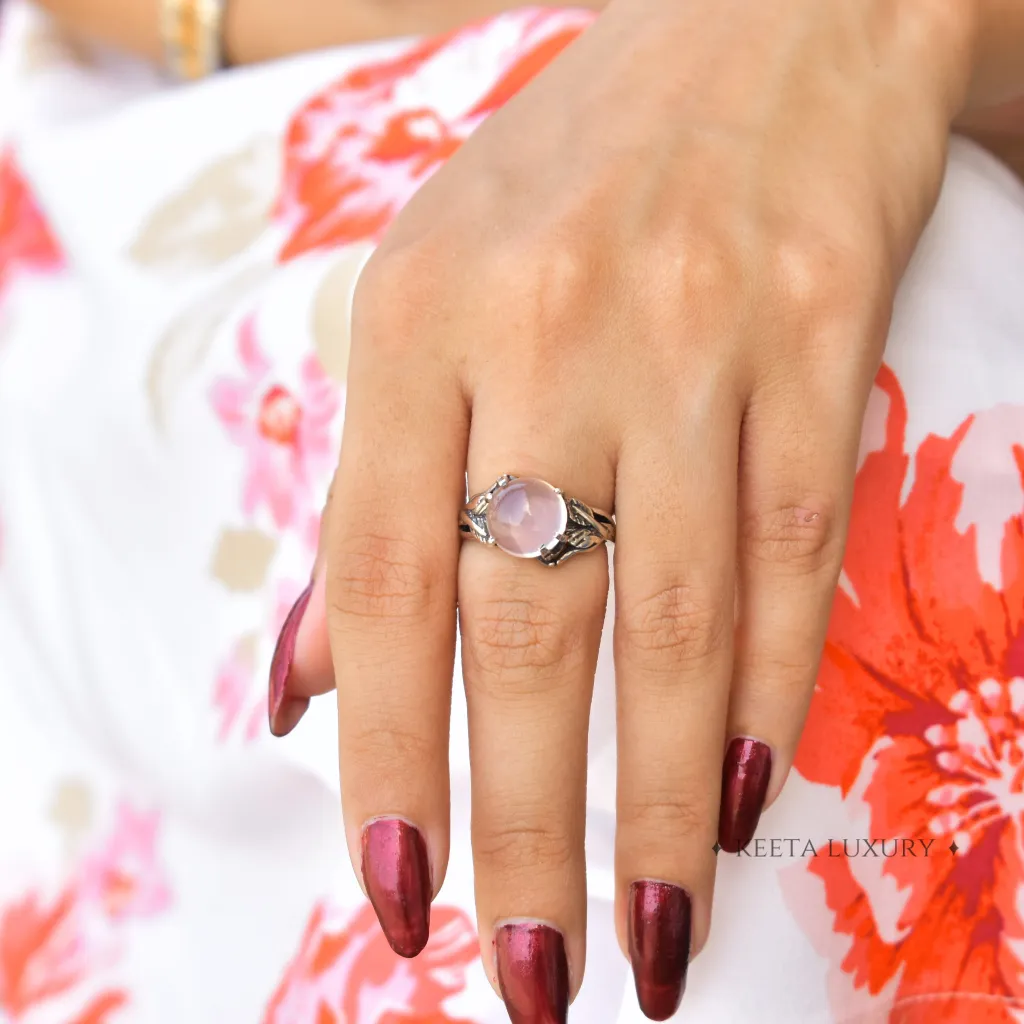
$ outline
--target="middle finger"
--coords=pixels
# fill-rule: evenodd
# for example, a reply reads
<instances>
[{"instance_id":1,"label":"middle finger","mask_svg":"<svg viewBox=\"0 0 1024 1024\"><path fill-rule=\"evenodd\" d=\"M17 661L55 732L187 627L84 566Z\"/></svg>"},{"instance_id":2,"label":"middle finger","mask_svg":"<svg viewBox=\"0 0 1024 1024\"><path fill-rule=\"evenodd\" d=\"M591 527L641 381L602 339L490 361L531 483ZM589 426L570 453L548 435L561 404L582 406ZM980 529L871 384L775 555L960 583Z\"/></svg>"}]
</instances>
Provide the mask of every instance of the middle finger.
<instances>
[{"instance_id":1,"label":"middle finger","mask_svg":"<svg viewBox=\"0 0 1024 1024\"><path fill-rule=\"evenodd\" d=\"M706 937L710 910L721 761L729 694L734 610L735 519L740 409L724 396L700 398L694 391L676 432L636 438L621 451L618 482L621 528L616 555L616 611L615 642L618 706L617 922L625 935L641 1008L650 1019L665 1020L674 1014L682 996L691 947Z\"/></svg>"}]
</instances>

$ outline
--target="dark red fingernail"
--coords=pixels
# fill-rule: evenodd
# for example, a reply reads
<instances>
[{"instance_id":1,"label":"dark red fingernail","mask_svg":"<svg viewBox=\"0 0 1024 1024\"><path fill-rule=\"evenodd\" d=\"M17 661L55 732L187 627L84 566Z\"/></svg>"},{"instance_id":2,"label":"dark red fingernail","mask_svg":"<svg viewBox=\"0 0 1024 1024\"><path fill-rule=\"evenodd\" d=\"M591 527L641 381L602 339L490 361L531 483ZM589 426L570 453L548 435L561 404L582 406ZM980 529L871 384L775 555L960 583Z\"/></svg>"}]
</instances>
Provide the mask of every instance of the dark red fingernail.
<instances>
[{"instance_id":1,"label":"dark red fingernail","mask_svg":"<svg viewBox=\"0 0 1024 1024\"><path fill-rule=\"evenodd\" d=\"M286 617L277 641L270 669L268 701L269 724L271 733L276 736L284 736L293 729L304 712L305 707L298 709L293 701L287 702L289 707L284 709L287 684L294 656L297 634L314 586L311 581L300 595ZM283 709L292 713L282 714Z\"/></svg>"},{"instance_id":2,"label":"dark red fingernail","mask_svg":"<svg viewBox=\"0 0 1024 1024\"><path fill-rule=\"evenodd\" d=\"M501 925L495 932L496 963L499 986L512 1024L566 1024L569 998L568 968L563 936L557 929L542 924L525 922Z\"/></svg>"},{"instance_id":3,"label":"dark red fingernail","mask_svg":"<svg viewBox=\"0 0 1024 1024\"><path fill-rule=\"evenodd\" d=\"M739 852L750 842L755 833L770 782L772 757L770 748L761 741L744 737L736 737L729 745L724 762L718 843L722 849L731 853Z\"/></svg>"},{"instance_id":4,"label":"dark red fingernail","mask_svg":"<svg viewBox=\"0 0 1024 1024\"><path fill-rule=\"evenodd\" d=\"M432 883L426 844L418 829L402 819L379 819L368 824L363 830L361 850L363 878L367 893L388 942L396 953L407 958L415 957L428 942Z\"/></svg>"},{"instance_id":5,"label":"dark red fingernail","mask_svg":"<svg viewBox=\"0 0 1024 1024\"><path fill-rule=\"evenodd\" d=\"M663 1021L671 1018L679 1007L685 988L691 938L691 901L689 895L680 887L668 883L652 881L637 881L631 886L629 909L629 952L639 1005L645 1016L652 1020Z\"/></svg>"}]
</instances>

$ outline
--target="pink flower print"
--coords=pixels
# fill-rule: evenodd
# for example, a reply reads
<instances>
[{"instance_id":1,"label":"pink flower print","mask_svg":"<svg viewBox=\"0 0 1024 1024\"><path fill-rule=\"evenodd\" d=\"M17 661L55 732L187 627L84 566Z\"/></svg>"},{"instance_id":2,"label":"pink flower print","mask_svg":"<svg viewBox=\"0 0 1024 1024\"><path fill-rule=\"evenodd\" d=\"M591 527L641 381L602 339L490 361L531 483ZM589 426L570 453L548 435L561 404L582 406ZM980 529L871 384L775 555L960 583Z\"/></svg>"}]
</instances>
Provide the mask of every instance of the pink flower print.
<instances>
[{"instance_id":1,"label":"pink flower print","mask_svg":"<svg viewBox=\"0 0 1024 1024\"><path fill-rule=\"evenodd\" d=\"M275 602L270 631L275 641L287 617L298 598L305 588L307 584L289 580L277 582L275 590Z\"/></svg>"},{"instance_id":2,"label":"pink flower print","mask_svg":"<svg viewBox=\"0 0 1024 1024\"><path fill-rule=\"evenodd\" d=\"M466 915L456 908L436 904L432 910L431 937L424 951L412 961L398 957L387 944L372 908L366 903L347 921L335 910L323 904L315 906L298 951L267 1008L262 1024L401 1024L473 1024L463 1018L450 1017L443 1006L447 1000L465 989L467 968L478 958L479 949L475 930Z\"/></svg>"},{"instance_id":3,"label":"pink flower print","mask_svg":"<svg viewBox=\"0 0 1024 1024\"><path fill-rule=\"evenodd\" d=\"M265 685L259 688L259 697L254 696L254 671L255 637L251 636L238 641L222 664L215 680L213 702L219 717L218 742L225 743L237 727L241 729L242 738L249 743L261 735L267 715L267 698Z\"/></svg>"},{"instance_id":4,"label":"pink flower print","mask_svg":"<svg viewBox=\"0 0 1024 1024\"><path fill-rule=\"evenodd\" d=\"M401 207L487 117L537 74L594 19L591 11L526 9L505 13L417 43L399 54L353 69L302 107L293 119L286 138L284 179L275 214L290 232L279 258L285 262L311 250L379 239ZM483 53L495 71L491 77L478 74Z\"/></svg>"},{"instance_id":5,"label":"pink flower print","mask_svg":"<svg viewBox=\"0 0 1024 1024\"><path fill-rule=\"evenodd\" d=\"M268 713L268 695L265 676L257 682L255 669L259 634L251 633L236 642L218 670L214 685L212 701L218 720L218 742L227 743L233 734L239 733L243 742L252 742L265 733ZM266 629L270 640L276 639L292 607L304 588L304 584L289 580L281 580L272 589L272 605ZM313 525L318 524L318 517L313 516ZM311 542L316 545L315 535Z\"/></svg>"},{"instance_id":6,"label":"pink flower print","mask_svg":"<svg viewBox=\"0 0 1024 1024\"><path fill-rule=\"evenodd\" d=\"M297 528L307 539L315 489L325 481L336 457L329 430L340 406L340 394L313 354L304 358L299 366L297 383L291 387L280 379L259 345L252 315L242 323L238 337L238 351L244 375L241 379L221 378L213 385L210 401L232 440L247 451L248 467L241 505L248 517L265 505L278 529Z\"/></svg>"},{"instance_id":7,"label":"pink flower print","mask_svg":"<svg viewBox=\"0 0 1024 1024\"><path fill-rule=\"evenodd\" d=\"M119 922L130 917L149 917L166 909L170 903L170 892L161 870L157 864L155 847L161 818L157 812L139 812L123 801L117 809L115 827L105 845L82 862L80 877L80 891L82 902L95 904L110 922Z\"/></svg>"}]
</instances>

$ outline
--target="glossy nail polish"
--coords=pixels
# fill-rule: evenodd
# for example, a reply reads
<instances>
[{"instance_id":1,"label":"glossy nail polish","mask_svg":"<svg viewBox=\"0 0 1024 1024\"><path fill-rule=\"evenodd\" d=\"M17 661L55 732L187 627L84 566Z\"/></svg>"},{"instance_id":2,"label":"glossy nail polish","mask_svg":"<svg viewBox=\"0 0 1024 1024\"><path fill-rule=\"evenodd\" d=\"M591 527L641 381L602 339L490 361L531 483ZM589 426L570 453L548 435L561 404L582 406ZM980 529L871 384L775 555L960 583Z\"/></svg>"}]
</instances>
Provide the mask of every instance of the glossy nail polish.
<instances>
[{"instance_id":1,"label":"glossy nail polish","mask_svg":"<svg viewBox=\"0 0 1024 1024\"><path fill-rule=\"evenodd\" d=\"M550 926L531 922L516 922L499 926L494 933L498 982L512 1024L564 1024L567 1020L569 996L568 966L562 933Z\"/></svg>"},{"instance_id":2,"label":"glossy nail polish","mask_svg":"<svg viewBox=\"0 0 1024 1024\"><path fill-rule=\"evenodd\" d=\"M404 820L391 818L372 821L363 829L361 847L362 873L367 893L388 942L396 953L407 958L415 957L428 942L432 884L427 848L420 831Z\"/></svg>"},{"instance_id":3,"label":"glossy nail polish","mask_svg":"<svg viewBox=\"0 0 1024 1024\"><path fill-rule=\"evenodd\" d=\"M771 776L771 750L765 743L746 737L736 737L729 745L724 761L718 843L724 851L733 853L741 850L753 839L765 800Z\"/></svg>"},{"instance_id":4,"label":"glossy nail polish","mask_svg":"<svg viewBox=\"0 0 1024 1024\"><path fill-rule=\"evenodd\" d=\"M654 881L638 881L631 885L628 912L628 932L629 952L639 1005L645 1016L652 1020L663 1021L671 1018L678 1008L684 992L691 940L691 899L684 889L672 884Z\"/></svg>"},{"instance_id":5,"label":"glossy nail polish","mask_svg":"<svg viewBox=\"0 0 1024 1024\"><path fill-rule=\"evenodd\" d=\"M277 737L289 733L305 710L304 706L296 718L294 707L291 714L281 715L285 700L287 684L294 656L297 634L311 595L313 586L312 581L300 595L287 616L280 632L272 660L269 679L268 708L270 732Z\"/></svg>"}]
</instances>

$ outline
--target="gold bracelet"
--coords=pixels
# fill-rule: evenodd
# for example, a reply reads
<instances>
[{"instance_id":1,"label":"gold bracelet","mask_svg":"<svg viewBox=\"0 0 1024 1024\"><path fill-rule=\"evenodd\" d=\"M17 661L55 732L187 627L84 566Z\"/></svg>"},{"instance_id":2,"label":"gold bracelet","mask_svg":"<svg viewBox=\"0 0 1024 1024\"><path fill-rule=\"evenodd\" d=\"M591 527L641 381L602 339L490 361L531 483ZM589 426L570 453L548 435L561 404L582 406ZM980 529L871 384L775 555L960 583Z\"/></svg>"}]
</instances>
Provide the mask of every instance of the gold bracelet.
<instances>
[{"instance_id":1,"label":"gold bracelet","mask_svg":"<svg viewBox=\"0 0 1024 1024\"><path fill-rule=\"evenodd\" d=\"M223 40L224 0L161 0L161 35L167 67L179 79L192 81L206 76L224 67Z\"/></svg>"}]
</instances>

